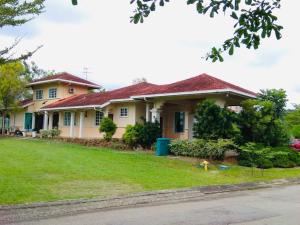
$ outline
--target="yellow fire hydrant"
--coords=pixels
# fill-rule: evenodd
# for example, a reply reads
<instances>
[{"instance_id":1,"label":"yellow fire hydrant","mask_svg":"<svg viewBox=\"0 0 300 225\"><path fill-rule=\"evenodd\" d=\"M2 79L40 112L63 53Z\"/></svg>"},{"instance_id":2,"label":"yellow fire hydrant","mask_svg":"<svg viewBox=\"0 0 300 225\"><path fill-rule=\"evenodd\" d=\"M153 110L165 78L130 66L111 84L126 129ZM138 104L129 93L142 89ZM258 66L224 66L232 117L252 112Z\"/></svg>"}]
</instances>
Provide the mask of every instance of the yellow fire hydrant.
<instances>
[{"instance_id":1,"label":"yellow fire hydrant","mask_svg":"<svg viewBox=\"0 0 300 225\"><path fill-rule=\"evenodd\" d=\"M207 161L203 161L203 163L202 163L204 166L205 171L209 170L208 169L209 162Z\"/></svg>"}]
</instances>

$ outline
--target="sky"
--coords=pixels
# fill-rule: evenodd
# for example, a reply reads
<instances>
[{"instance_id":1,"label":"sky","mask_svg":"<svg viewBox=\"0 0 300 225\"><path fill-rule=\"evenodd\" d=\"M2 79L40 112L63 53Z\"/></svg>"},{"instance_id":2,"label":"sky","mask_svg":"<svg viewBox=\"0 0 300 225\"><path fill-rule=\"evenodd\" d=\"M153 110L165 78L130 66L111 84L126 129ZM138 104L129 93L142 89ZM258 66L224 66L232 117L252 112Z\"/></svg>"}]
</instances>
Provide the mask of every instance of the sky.
<instances>
[{"instance_id":1,"label":"sky","mask_svg":"<svg viewBox=\"0 0 300 225\"><path fill-rule=\"evenodd\" d=\"M88 80L98 83L108 90L131 84L135 78L145 77L148 82L159 84L171 83L204 73L211 75L256 92L261 89L282 88L287 91L290 108L292 103L300 103L300 93L299 58L300 46L298 42L300 38L299 26L300 16L299 12L300 2L296 0L282 1L282 8L276 12L280 24L284 26L283 37L279 42L274 38L263 40L259 50L237 49L234 56L226 56L224 63L207 61L202 58L213 46L220 46L224 41L232 36L234 22L229 15L220 14L213 19L196 13L195 7L186 5L186 0L180 1L171 1L164 7L157 10L142 24L135 25L129 22L133 9L128 0L117 1L79 0L78 6L73 6L70 0L46 0L45 12L28 23L20 27L6 28L0 30L1 47L13 42L16 37L23 37L21 44L16 50L16 54L33 49L40 45L44 46L30 59L37 63L40 68L61 72L65 71L81 77L85 79L84 68L88 68Z\"/></svg>"}]
</instances>

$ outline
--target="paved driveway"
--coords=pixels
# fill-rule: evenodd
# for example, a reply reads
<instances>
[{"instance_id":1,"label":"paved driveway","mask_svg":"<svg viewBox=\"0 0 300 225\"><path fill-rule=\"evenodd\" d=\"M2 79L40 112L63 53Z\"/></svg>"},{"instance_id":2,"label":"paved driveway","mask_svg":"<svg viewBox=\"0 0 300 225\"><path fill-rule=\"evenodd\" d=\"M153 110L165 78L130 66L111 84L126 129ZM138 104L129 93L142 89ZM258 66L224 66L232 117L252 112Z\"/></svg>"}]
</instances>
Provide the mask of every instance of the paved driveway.
<instances>
[{"instance_id":1,"label":"paved driveway","mask_svg":"<svg viewBox=\"0 0 300 225\"><path fill-rule=\"evenodd\" d=\"M197 225L204 224L221 225L225 224L256 225L272 224L285 225L300 225L300 185L293 186L286 186L250 191L246 191L212 195L205 199L194 199L193 201L159 205L154 205L135 208L129 208L113 210L93 212L68 216L64 216L56 218L52 218L36 221L17 223L15 224L30 225L123 225Z\"/></svg>"}]
</instances>

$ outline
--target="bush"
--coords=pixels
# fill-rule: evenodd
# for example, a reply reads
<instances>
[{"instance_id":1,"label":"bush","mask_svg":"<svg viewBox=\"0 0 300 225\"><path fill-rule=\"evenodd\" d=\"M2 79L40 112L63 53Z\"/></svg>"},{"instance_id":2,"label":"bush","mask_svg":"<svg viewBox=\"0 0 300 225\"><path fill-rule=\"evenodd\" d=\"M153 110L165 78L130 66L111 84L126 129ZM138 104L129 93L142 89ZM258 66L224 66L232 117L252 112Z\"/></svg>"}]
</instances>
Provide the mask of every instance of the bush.
<instances>
[{"instance_id":1,"label":"bush","mask_svg":"<svg viewBox=\"0 0 300 225\"><path fill-rule=\"evenodd\" d=\"M123 139L125 143L132 147L136 147L141 146L141 147L146 149L150 149L153 144L155 143L157 138L161 137L161 131L159 123L145 122L142 124L137 123L135 126L130 125L126 127L126 130L123 136Z\"/></svg>"},{"instance_id":2,"label":"bush","mask_svg":"<svg viewBox=\"0 0 300 225\"><path fill-rule=\"evenodd\" d=\"M170 144L170 152L171 152L176 155L195 157L208 159L215 160L223 160L225 156L225 153L230 150L234 150L237 148L233 142L233 141L229 139L209 140L197 139L195 140L190 141L184 140L173 140Z\"/></svg>"},{"instance_id":3,"label":"bush","mask_svg":"<svg viewBox=\"0 0 300 225\"><path fill-rule=\"evenodd\" d=\"M60 130L56 129L53 129L49 130L42 130L40 131L41 137L42 138L54 138L59 136L61 132Z\"/></svg>"},{"instance_id":4,"label":"bush","mask_svg":"<svg viewBox=\"0 0 300 225\"><path fill-rule=\"evenodd\" d=\"M104 132L105 133L104 138L105 140L109 141L111 140L113 135L115 134L117 127L116 125L110 118L106 117L102 119L100 125L99 130L100 132Z\"/></svg>"},{"instance_id":5,"label":"bush","mask_svg":"<svg viewBox=\"0 0 300 225\"><path fill-rule=\"evenodd\" d=\"M251 143L247 143L246 145L241 147L239 151L238 162L239 165L249 167L254 166L260 168L269 168L273 167L284 168L289 168L294 167L300 165L300 154L286 147L278 147L276 148L264 147L258 144Z\"/></svg>"},{"instance_id":6,"label":"bush","mask_svg":"<svg viewBox=\"0 0 300 225\"><path fill-rule=\"evenodd\" d=\"M273 165L272 161L266 158L262 158L264 157L260 158L257 160L256 159L256 164L258 168L264 169L268 169L273 167Z\"/></svg>"},{"instance_id":7,"label":"bush","mask_svg":"<svg viewBox=\"0 0 300 225\"><path fill-rule=\"evenodd\" d=\"M126 128L125 132L123 136L123 141L128 145L133 148L138 146L139 138L139 132L141 129L137 123L136 125L128 125Z\"/></svg>"}]
</instances>

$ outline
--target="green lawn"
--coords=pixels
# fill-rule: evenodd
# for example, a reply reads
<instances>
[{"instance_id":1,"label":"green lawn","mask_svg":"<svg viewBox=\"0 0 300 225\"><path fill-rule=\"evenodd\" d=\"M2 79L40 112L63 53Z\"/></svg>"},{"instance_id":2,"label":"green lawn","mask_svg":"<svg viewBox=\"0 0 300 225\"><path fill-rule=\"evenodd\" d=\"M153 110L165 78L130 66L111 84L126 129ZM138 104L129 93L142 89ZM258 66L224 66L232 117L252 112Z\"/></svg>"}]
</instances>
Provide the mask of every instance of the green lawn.
<instances>
[{"instance_id":1,"label":"green lawn","mask_svg":"<svg viewBox=\"0 0 300 225\"><path fill-rule=\"evenodd\" d=\"M10 204L49 201L68 199L89 198L113 196L136 192L164 189L188 187L206 185L238 183L252 181L276 179L286 177L300 177L300 169L273 169L265 171L264 176L257 172L252 176L251 169L235 166L230 171L220 171L213 169L207 172L197 168L191 163L174 158L160 157L156 157L152 154L140 152L123 152L104 149L85 147L79 145L45 141L39 140L26 140L11 138L2 138L0 141L0 204Z\"/></svg>"}]
</instances>

